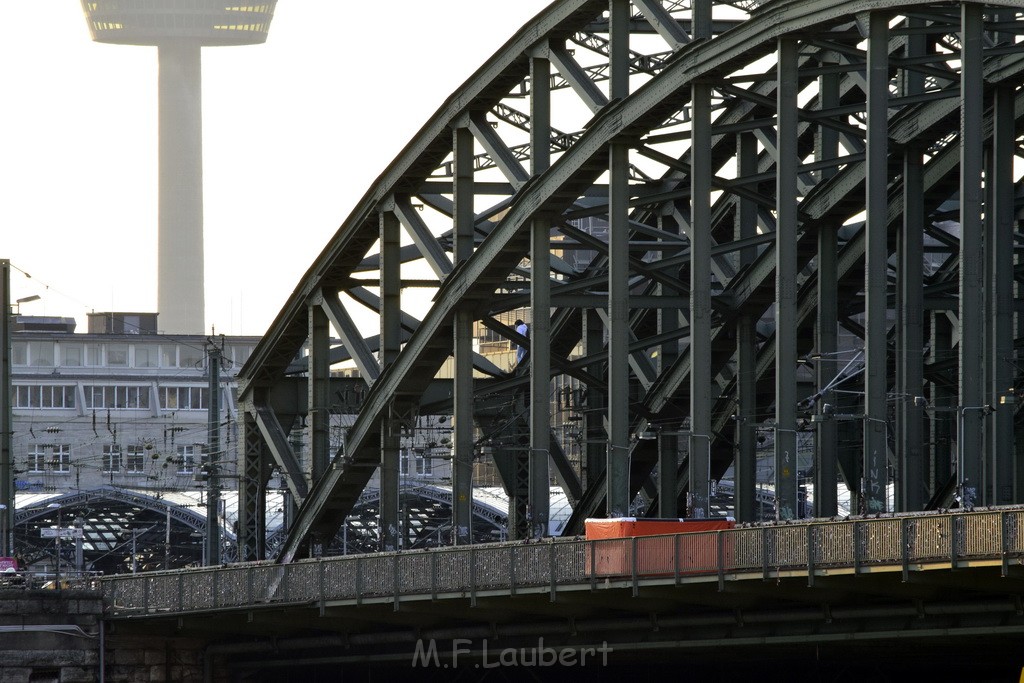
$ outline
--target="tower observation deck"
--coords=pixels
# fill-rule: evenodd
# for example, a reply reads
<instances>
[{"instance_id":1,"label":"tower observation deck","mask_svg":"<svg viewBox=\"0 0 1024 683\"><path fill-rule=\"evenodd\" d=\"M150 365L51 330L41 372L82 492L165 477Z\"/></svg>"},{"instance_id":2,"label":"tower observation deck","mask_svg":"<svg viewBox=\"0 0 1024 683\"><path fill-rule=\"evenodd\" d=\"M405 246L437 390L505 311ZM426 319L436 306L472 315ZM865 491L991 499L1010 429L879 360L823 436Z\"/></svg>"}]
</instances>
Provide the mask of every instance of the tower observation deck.
<instances>
[{"instance_id":1,"label":"tower observation deck","mask_svg":"<svg viewBox=\"0 0 1024 683\"><path fill-rule=\"evenodd\" d=\"M201 67L201 47L259 44L266 40L277 0L244 5L220 0L194 0L185 4L177 0L83 0L82 5L94 42L128 45L156 45L159 57L159 144L158 297L159 326L162 332L201 334L205 332L204 304Z\"/></svg>"}]
</instances>

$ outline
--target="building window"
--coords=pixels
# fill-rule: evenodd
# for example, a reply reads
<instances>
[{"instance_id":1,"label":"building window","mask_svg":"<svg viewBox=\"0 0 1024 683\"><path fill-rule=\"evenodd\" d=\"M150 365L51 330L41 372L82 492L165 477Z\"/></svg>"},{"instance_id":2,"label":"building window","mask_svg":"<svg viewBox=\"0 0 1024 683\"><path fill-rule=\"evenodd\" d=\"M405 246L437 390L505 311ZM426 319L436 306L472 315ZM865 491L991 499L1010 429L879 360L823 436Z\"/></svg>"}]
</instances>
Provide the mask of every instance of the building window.
<instances>
[{"instance_id":1,"label":"building window","mask_svg":"<svg viewBox=\"0 0 1024 683\"><path fill-rule=\"evenodd\" d=\"M145 458L144 457L145 450L143 446L139 445L129 445L127 448L125 466L126 473L131 474L142 474L144 471Z\"/></svg>"},{"instance_id":2,"label":"building window","mask_svg":"<svg viewBox=\"0 0 1024 683\"><path fill-rule=\"evenodd\" d=\"M70 473L70 445L66 444L54 445L52 454L51 465L53 471L60 473Z\"/></svg>"},{"instance_id":3,"label":"building window","mask_svg":"<svg viewBox=\"0 0 1024 683\"><path fill-rule=\"evenodd\" d=\"M191 474L195 472L196 458L196 453L200 448L195 445L177 445L178 459L178 474Z\"/></svg>"},{"instance_id":4,"label":"building window","mask_svg":"<svg viewBox=\"0 0 1024 683\"><path fill-rule=\"evenodd\" d=\"M70 459L71 447L67 444L34 444L29 447L28 454L28 468L31 473L41 473L48 470L59 473L70 473Z\"/></svg>"},{"instance_id":5,"label":"building window","mask_svg":"<svg viewBox=\"0 0 1024 683\"><path fill-rule=\"evenodd\" d=\"M90 409L148 410L150 406L150 387L146 386L84 386L85 398L85 408Z\"/></svg>"},{"instance_id":6,"label":"building window","mask_svg":"<svg viewBox=\"0 0 1024 683\"><path fill-rule=\"evenodd\" d=\"M62 365L70 367L78 367L82 366L83 356L83 349L81 345L75 344L61 346Z\"/></svg>"},{"instance_id":7,"label":"building window","mask_svg":"<svg viewBox=\"0 0 1024 683\"><path fill-rule=\"evenodd\" d=\"M204 367L204 363L206 354L203 348L186 345L179 346L179 364L180 368L202 370Z\"/></svg>"},{"instance_id":8,"label":"building window","mask_svg":"<svg viewBox=\"0 0 1024 683\"><path fill-rule=\"evenodd\" d=\"M120 471L121 467L121 451L120 446L113 444L108 444L103 446L103 461L102 465L104 473L116 473Z\"/></svg>"},{"instance_id":9,"label":"building window","mask_svg":"<svg viewBox=\"0 0 1024 683\"><path fill-rule=\"evenodd\" d=\"M410 464L409 465L410 457L410 452L408 448L403 448L400 452L400 474L404 476L409 474Z\"/></svg>"},{"instance_id":10,"label":"building window","mask_svg":"<svg viewBox=\"0 0 1024 683\"><path fill-rule=\"evenodd\" d=\"M66 409L75 407L75 385L40 385L32 386L20 385L13 388L13 407L22 408Z\"/></svg>"},{"instance_id":11,"label":"building window","mask_svg":"<svg viewBox=\"0 0 1024 683\"><path fill-rule=\"evenodd\" d=\"M16 342L18 341L12 343L12 364L23 366L28 364L27 346L27 342Z\"/></svg>"},{"instance_id":12,"label":"building window","mask_svg":"<svg viewBox=\"0 0 1024 683\"><path fill-rule=\"evenodd\" d=\"M160 408L164 410L206 410L208 405L209 389L205 387L159 387L158 392L160 403Z\"/></svg>"},{"instance_id":13,"label":"building window","mask_svg":"<svg viewBox=\"0 0 1024 683\"><path fill-rule=\"evenodd\" d=\"M47 449L41 445L36 444L29 447L28 454L28 470L32 473L41 473L45 471Z\"/></svg>"},{"instance_id":14,"label":"building window","mask_svg":"<svg viewBox=\"0 0 1024 683\"><path fill-rule=\"evenodd\" d=\"M428 476L432 476L432 460L431 456L432 450L428 448L426 449L416 449L416 475Z\"/></svg>"},{"instance_id":15,"label":"building window","mask_svg":"<svg viewBox=\"0 0 1024 683\"><path fill-rule=\"evenodd\" d=\"M28 343L29 345L29 361L32 366L54 366L54 343L46 341L32 341Z\"/></svg>"},{"instance_id":16,"label":"building window","mask_svg":"<svg viewBox=\"0 0 1024 683\"><path fill-rule=\"evenodd\" d=\"M128 367L128 348L127 344L109 344L106 349L107 353L107 365L111 367Z\"/></svg>"},{"instance_id":17,"label":"building window","mask_svg":"<svg viewBox=\"0 0 1024 683\"><path fill-rule=\"evenodd\" d=\"M177 347L173 345L161 345L159 348L160 367L178 367L177 356Z\"/></svg>"},{"instance_id":18,"label":"building window","mask_svg":"<svg viewBox=\"0 0 1024 683\"><path fill-rule=\"evenodd\" d=\"M144 368L157 367L157 358L156 349L140 345L135 345L135 367Z\"/></svg>"},{"instance_id":19,"label":"building window","mask_svg":"<svg viewBox=\"0 0 1024 683\"><path fill-rule=\"evenodd\" d=\"M100 367L103 365L102 354L102 346L98 344L85 344L85 356L86 366L93 367Z\"/></svg>"}]
</instances>

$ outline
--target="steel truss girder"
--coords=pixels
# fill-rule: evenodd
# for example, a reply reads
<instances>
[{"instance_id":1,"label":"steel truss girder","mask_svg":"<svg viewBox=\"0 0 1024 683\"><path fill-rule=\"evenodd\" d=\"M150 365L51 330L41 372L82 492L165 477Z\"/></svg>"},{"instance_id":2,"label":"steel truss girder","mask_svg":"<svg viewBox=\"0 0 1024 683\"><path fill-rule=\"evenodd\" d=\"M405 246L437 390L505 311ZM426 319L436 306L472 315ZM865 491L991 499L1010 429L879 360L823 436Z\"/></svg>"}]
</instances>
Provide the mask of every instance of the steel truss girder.
<instances>
[{"instance_id":1,"label":"steel truss girder","mask_svg":"<svg viewBox=\"0 0 1024 683\"><path fill-rule=\"evenodd\" d=\"M800 84L824 72L809 65L830 27L853 24L860 13L917 9L917 3L859 0L836 2L794 0L772 4L726 33L682 46L639 91L602 102L593 89L594 71L561 61L596 112L583 133L566 146L551 145L556 157L549 169L524 179L518 169L521 155L472 113L489 109L524 78L531 44L559 45L564 35L585 29L607 4L592 2L564 2L550 8L514 39L450 100L378 182L314 264L242 373L245 391L275 383L306 338L306 302L319 291L343 291L366 255L376 234L375 207L400 188L415 187L452 152L447 127L466 120L505 169L511 189L523 183L503 206L501 221L487 225L487 238L474 242L474 254L441 277L435 299L392 367L376 380L348 436L349 448L312 487L281 557L289 561L308 537L332 532L369 477L379 452L380 424L391 396L417 396L449 354L456 311L470 311L477 320L492 310L495 291L501 291L529 251L530 227L539 216L562 217L584 208L578 202L609 166L610 147L651 147L643 138L676 118L687 107L691 88L701 79L714 80L773 52L777 36L816 36L800 54ZM855 148L852 154L798 166L798 214L797 255L806 254L805 237L817 225L847 220L864 206L862 183L865 158L855 124L848 123L867 80L855 73L856 63L847 63L839 105L816 113L796 113L799 159L812 151L815 127L830 127ZM762 285L774 273L770 247L761 247L761 257L737 269L717 267L718 282L708 284L723 293L711 322L712 376L724 393L730 381L733 351L723 348L739 316L761 316L775 296ZM890 146L927 140L930 146L926 177L938 159L947 160L958 131L949 122L958 105L945 94L928 93L919 98L890 98L889 106L901 108L887 123ZM713 250L728 262L750 244L730 246L733 213L740 202L760 198L762 229L775 230L762 186L775 180L775 128L752 127L767 151L759 155L757 174L715 203L706 230L725 251ZM663 368L637 400L616 409L616 419L627 419L634 434L655 419L669 419L678 425L692 407L680 389L690 376L691 351L683 339L677 360ZM631 223L649 230L663 221L675 230L690 221L686 193L678 191L691 165L688 149L667 165L660 181L648 176L647 185L664 187L660 204L651 193L642 204L636 187L627 188ZM772 86L745 97L730 97L722 107L721 124L742 126L743 120L771 120ZM558 310L551 319L551 369L558 372L581 333L580 315ZM657 285L689 277L692 264L682 253L676 265L651 267L638 256L629 263L632 276L653 294ZM626 339L630 352L665 336L651 330L643 311L628 316ZM985 57L980 73L1012 82L1021 59L1009 51ZM787 262L785 269L803 281L795 319L803 320L813 273ZM711 167L697 172L711 175L729 153L722 134L714 138ZM589 488L575 514L598 512L595 482L588 478ZM645 458L635 458L629 496L639 488ZM859 258L848 243L839 258L836 277L841 279L843 257ZM900 208L889 201L886 227L898 219ZM935 195L940 202L949 174L942 171ZM940 68L918 70L936 79L947 74ZM898 49L903 36L888 42L889 50ZM944 14L941 20L953 27L952 15ZM590 267L601 269L604 253ZM776 355L762 350L764 362ZM795 371L780 366L777 375ZM683 35L668 28L668 37Z\"/></svg>"}]
</instances>

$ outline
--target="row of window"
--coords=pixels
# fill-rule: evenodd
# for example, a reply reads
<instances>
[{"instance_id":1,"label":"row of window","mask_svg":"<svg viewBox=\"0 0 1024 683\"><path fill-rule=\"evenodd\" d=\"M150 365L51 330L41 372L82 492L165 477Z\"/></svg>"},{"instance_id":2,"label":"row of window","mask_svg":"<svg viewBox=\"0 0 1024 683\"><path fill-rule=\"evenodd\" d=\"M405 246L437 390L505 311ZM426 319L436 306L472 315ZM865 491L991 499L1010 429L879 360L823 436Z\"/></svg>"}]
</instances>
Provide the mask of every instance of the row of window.
<instances>
[{"instance_id":1,"label":"row of window","mask_svg":"<svg viewBox=\"0 0 1024 683\"><path fill-rule=\"evenodd\" d=\"M12 361L14 366L48 367L73 367L170 368L201 369L205 367L206 354L203 348L195 346L172 344L84 343L57 342L49 340L13 341L12 346ZM252 348L239 346L226 349L226 356L239 368L251 354Z\"/></svg>"},{"instance_id":2,"label":"row of window","mask_svg":"<svg viewBox=\"0 0 1024 683\"><path fill-rule=\"evenodd\" d=\"M130 474L144 474L147 460L151 460L150 451L143 445L128 445L123 452L120 445L109 444L103 446L102 471L109 474L121 473ZM29 447L27 457L28 471L33 474L49 472L56 473L70 473L71 446L67 444L34 444ZM202 450L202 445L178 445L175 462L178 474L194 474L198 456Z\"/></svg>"},{"instance_id":3,"label":"row of window","mask_svg":"<svg viewBox=\"0 0 1024 683\"><path fill-rule=\"evenodd\" d=\"M140 386L118 385L105 386L97 385L85 385L83 389L85 409L95 409L150 410L152 389L149 385ZM14 408L72 409L76 407L76 385L19 385L12 388L12 404ZM156 390L159 407L163 410L206 410L209 405L209 387L172 387L158 386Z\"/></svg>"},{"instance_id":4,"label":"row of window","mask_svg":"<svg viewBox=\"0 0 1024 683\"><path fill-rule=\"evenodd\" d=\"M413 474L413 468L416 475L431 476L433 471L432 458L429 451L422 449L402 449L400 452L400 474L405 475Z\"/></svg>"}]
</instances>

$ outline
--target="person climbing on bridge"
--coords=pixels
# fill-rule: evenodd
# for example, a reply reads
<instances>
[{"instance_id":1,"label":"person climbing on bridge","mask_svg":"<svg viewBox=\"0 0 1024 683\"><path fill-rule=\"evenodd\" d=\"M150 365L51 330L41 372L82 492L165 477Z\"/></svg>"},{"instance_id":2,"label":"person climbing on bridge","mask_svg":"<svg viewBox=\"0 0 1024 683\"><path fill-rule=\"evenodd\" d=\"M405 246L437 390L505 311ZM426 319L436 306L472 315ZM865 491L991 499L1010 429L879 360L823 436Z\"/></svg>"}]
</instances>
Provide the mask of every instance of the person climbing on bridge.
<instances>
[{"instance_id":1,"label":"person climbing on bridge","mask_svg":"<svg viewBox=\"0 0 1024 683\"><path fill-rule=\"evenodd\" d=\"M516 319L514 323L514 328L516 332L524 337L529 337L529 327L522 319ZM516 352L516 362L518 365L522 361L526 354L527 350L525 346L519 344L515 344Z\"/></svg>"}]
</instances>

